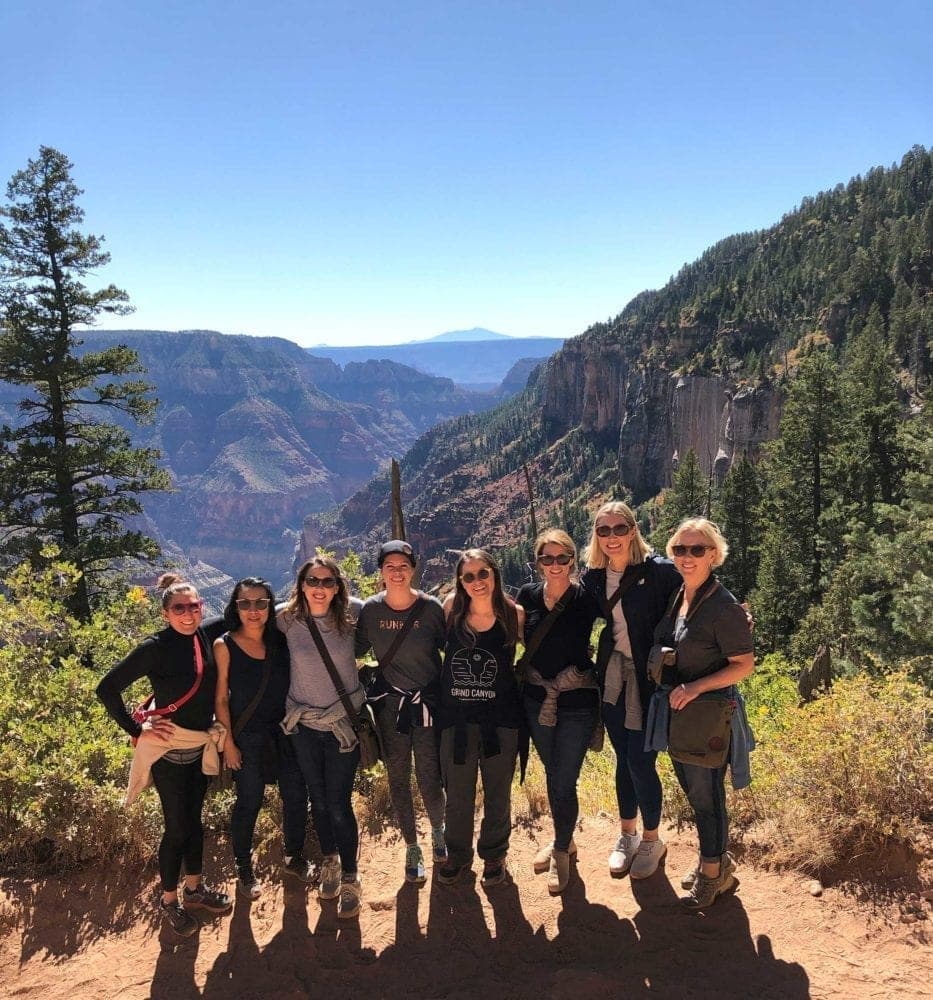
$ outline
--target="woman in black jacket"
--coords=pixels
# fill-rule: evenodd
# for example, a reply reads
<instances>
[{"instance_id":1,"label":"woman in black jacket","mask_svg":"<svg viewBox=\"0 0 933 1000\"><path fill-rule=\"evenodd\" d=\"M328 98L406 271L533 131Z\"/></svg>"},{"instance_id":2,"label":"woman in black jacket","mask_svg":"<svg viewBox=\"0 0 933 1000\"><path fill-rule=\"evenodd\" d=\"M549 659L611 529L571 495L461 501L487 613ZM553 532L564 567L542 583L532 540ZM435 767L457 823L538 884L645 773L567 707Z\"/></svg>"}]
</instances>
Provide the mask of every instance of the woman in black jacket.
<instances>
[{"instance_id":1,"label":"woman in black jacket","mask_svg":"<svg viewBox=\"0 0 933 1000\"><path fill-rule=\"evenodd\" d=\"M165 628L142 642L101 680L96 692L111 717L134 739L147 732L159 740L169 742L176 728L204 732L212 725L217 674L209 636L202 627L202 602L195 587L172 574L165 574L158 580ZM161 801L165 827L158 854L162 889L160 912L163 919L178 935L189 936L197 930L198 922L190 911L227 912L232 905L228 895L208 889L202 881L203 831L201 812L209 780L202 770L203 746L196 749L169 750L151 765L152 780ZM151 684L156 708L178 705L171 713L152 716L142 723L135 721L123 702L122 691L144 676ZM182 905L178 897L178 884L183 863L186 871Z\"/></svg>"},{"instance_id":2,"label":"woman in black jacket","mask_svg":"<svg viewBox=\"0 0 933 1000\"><path fill-rule=\"evenodd\" d=\"M602 692L602 718L616 754L616 787L620 816L620 836L608 859L612 877L646 878L655 872L667 849L659 835L663 789L656 769L657 752L645 750L644 722L654 686L647 673L647 661L655 629L682 581L672 562L653 555L640 533L632 509L622 502L609 502L597 511L587 553L588 568L581 582L598 603L608 623L600 638L597 665ZM637 831L637 814L642 813L643 833Z\"/></svg>"}]
</instances>

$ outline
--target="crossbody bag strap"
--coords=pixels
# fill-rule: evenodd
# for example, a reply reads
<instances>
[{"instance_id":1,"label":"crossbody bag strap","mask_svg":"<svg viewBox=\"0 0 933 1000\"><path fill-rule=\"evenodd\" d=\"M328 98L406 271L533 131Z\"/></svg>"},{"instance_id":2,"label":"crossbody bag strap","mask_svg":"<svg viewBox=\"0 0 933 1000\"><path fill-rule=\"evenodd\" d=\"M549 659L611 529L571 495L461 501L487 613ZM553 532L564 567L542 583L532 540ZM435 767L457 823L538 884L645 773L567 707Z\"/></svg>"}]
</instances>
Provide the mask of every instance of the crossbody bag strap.
<instances>
[{"instance_id":1,"label":"crossbody bag strap","mask_svg":"<svg viewBox=\"0 0 933 1000\"><path fill-rule=\"evenodd\" d=\"M355 727L357 713L341 679L330 653L316 624L311 618L305 619L307 627L313 639L324 664L334 685L345 712L352 725Z\"/></svg>"},{"instance_id":2,"label":"crossbody bag strap","mask_svg":"<svg viewBox=\"0 0 933 1000\"><path fill-rule=\"evenodd\" d=\"M267 648L264 660L264 670L257 693L240 714L233 726L232 737L236 739L248 723L258 707L266 691L272 673L272 659Z\"/></svg>"},{"instance_id":3,"label":"crossbody bag strap","mask_svg":"<svg viewBox=\"0 0 933 1000\"><path fill-rule=\"evenodd\" d=\"M174 713L196 694L202 682L204 669L204 661L201 644L198 640L198 632L193 635L194 647L194 655L196 670L196 677L193 685L182 697L168 705L149 710L145 710L142 714L146 720L153 718L166 716Z\"/></svg>"},{"instance_id":4,"label":"crossbody bag strap","mask_svg":"<svg viewBox=\"0 0 933 1000\"><path fill-rule=\"evenodd\" d=\"M426 599L419 594L412 606L401 628L386 652L381 658L377 656L379 667L383 670L390 666L397 652L405 638L417 622L419 613L426 604Z\"/></svg>"},{"instance_id":5,"label":"crossbody bag strap","mask_svg":"<svg viewBox=\"0 0 933 1000\"><path fill-rule=\"evenodd\" d=\"M718 590L721 585L719 581L714 578L711 586L691 605L685 618L685 622L689 621L705 600ZM682 601L685 587L681 585L674 597L665 614L665 619L669 618Z\"/></svg>"},{"instance_id":6,"label":"crossbody bag strap","mask_svg":"<svg viewBox=\"0 0 933 1000\"><path fill-rule=\"evenodd\" d=\"M629 589L645 577L647 571L644 562L636 571L621 579L618 586L610 598L606 598L602 589L597 595L597 600L606 619L610 621L615 607Z\"/></svg>"},{"instance_id":7,"label":"crossbody bag strap","mask_svg":"<svg viewBox=\"0 0 933 1000\"><path fill-rule=\"evenodd\" d=\"M534 656L556 621L569 604L569 598L577 595L576 585L572 585L558 601L538 626L527 645L523 654L516 666L518 670L523 671L531 664Z\"/></svg>"}]
</instances>

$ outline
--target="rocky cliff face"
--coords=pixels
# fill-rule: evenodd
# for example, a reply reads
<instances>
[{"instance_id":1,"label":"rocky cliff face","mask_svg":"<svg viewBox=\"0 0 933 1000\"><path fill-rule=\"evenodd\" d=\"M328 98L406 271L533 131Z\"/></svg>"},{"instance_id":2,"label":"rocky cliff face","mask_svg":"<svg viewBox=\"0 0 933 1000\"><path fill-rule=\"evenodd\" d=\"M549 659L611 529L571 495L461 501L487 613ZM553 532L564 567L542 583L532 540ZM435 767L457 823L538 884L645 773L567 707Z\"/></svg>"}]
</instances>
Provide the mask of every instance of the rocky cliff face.
<instances>
[{"instance_id":1,"label":"rocky cliff face","mask_svg":"<svg viewBox=\"0 0 933 1000\"><path fill-rule=\"evenodd\" d=\"M742 385L721 376L675 374L666 367L649 365L621 344L583 337L568 342L544 369L542 415L549 432L558 436L578 426L584 434L613 444L617 448L620 479L631 490L637 503L668 486L679 459L693 448L703 469L722 478L735 460L747 453L753 460L759 456L761 444L777 435L780 418L780 393L775 387Z\"/></svg>"}]
</instances>

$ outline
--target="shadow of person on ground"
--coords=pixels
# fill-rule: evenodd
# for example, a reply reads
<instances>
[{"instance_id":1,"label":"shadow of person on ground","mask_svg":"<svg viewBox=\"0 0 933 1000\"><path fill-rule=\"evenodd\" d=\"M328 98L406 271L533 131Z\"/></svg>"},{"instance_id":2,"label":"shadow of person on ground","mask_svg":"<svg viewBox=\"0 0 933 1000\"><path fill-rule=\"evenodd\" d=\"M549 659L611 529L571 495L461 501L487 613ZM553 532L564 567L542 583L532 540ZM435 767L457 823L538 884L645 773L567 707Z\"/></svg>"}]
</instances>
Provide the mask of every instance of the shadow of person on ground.
<instances>
[{"instance_id":1,"label":"shadow of person on ground","mask_svg":"<svg viewBox=\"0 0 933 1000\"><path fill-rule=\"evenodd\" d=\"M683 890L675 889L662 870L645 880L628 880L640 909L633 919L639 942L632 955L633 970L657 993L720 1000L724 997L788 1000L803 1000L809 996L809 978L801 964L775 959L769 938L761 935L756 943L751 934L748 916L739 895L732 891L720 897L705 912L688 911L680 901Z\"/></svg>"}]
</instances>

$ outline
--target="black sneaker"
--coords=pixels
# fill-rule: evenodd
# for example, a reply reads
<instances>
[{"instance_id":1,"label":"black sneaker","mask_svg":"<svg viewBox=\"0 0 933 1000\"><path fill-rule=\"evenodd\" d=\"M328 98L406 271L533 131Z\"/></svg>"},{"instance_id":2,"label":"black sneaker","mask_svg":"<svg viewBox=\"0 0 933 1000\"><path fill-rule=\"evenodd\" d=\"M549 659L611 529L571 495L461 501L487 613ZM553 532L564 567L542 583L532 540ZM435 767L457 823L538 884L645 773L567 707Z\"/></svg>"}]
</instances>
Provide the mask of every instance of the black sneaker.
<instances>
[{"instance_id":1,"label":"black sneaker","mask_svg":"<svg viewBox=\"0 0 933 1000\"><path fill-rule=\"evenodd\" d=\"M469 871L471 866L466 864L457 865L449 863L439 869L437 877L439 882L446 885L452 885L458 882Z\"/></svg>"},{"instance_id":2,"label":"black sneaker","mask_svg":"<svg viewBox=\"0 0 933 1000\"><path fill-rule=\"evenodd\" d=\"M283 865L283 870L285 874L293 877L305 883L312 883L316 880L317 874L315 867L312 863L303 858L301 854L296 854L287 859Z\"/></svg>"},{"instance_id":3,"label":"black sneaker","mask_svg":"<svg viewBox=\"0 0 933 1000\"><path fill-rule=\"evenodd\" d=\"M240 896L246 899L253 900L258 899L261 895L262 890L259 882L255 876L251 863L236 864L238 874L237 891Z\"/></svg>"},{"instance_id":4,"label":"black sneaker","mask_svg":"<svg viewBox=\"0 0 933 1000\"><path fill-rule=\"evenodd\" d=\"M159 905L159 910L162 921L181 937L189 937L197 932L199 925L197 919L185 910L179 902L165 903L160 900Z\"/></svg>"},{"instance_id":5,"label":"black sneaker","mask_svg":"<svg viewBox=\"0 0 933 1000\"><path fill-rule=\"evenodd\" d=\"M504 860L497 860L499 861L486 862L484 868L481 880L481 885L486 889L503 884L508 878L508 870Z\"/></svg>"},{"instance_id":6,"label":"black sneaker","mask_svg":"<svg viewBox=\"0 0 933 1000\"><path fill-rule=\"evenodd\" d=\"M200 909L215 914L227 913L232 907L232 902L227 894L208 889L202 881L196 890L192 891L185 887L183 894L185 908L192 910Z\"/></svg>"}]
</instances>

